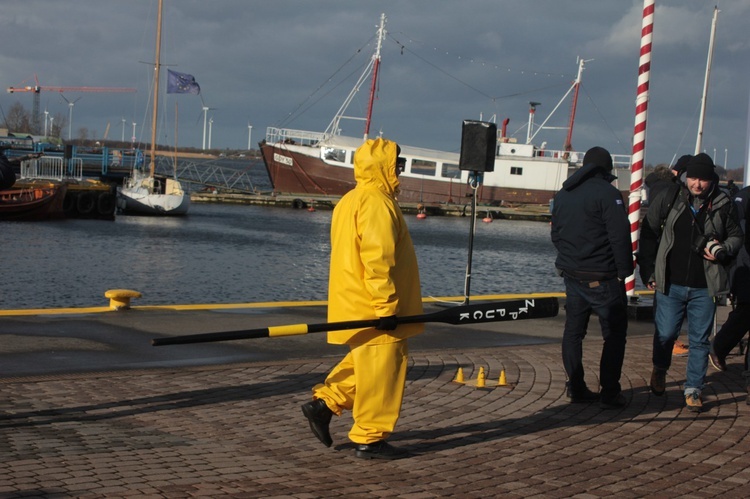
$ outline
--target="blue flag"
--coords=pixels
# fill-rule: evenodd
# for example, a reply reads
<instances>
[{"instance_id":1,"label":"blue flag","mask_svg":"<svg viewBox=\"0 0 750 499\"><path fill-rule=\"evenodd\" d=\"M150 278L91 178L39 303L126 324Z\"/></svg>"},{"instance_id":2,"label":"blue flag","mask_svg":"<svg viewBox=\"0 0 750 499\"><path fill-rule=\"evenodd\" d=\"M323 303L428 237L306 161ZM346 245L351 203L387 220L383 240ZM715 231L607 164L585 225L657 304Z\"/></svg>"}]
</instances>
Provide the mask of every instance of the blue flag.
<instances>
[{"instance_id":1,"label":"blue flag","mask_svg":"<svg viewBox=\"0 0 750 499\"><path fill-rule=\"evenodd\" d=\"M193 76L191 75L174 71L168 69L167 93L186 93L196 95L200 94L200 87Z\"/></svg>"}]
</instances>

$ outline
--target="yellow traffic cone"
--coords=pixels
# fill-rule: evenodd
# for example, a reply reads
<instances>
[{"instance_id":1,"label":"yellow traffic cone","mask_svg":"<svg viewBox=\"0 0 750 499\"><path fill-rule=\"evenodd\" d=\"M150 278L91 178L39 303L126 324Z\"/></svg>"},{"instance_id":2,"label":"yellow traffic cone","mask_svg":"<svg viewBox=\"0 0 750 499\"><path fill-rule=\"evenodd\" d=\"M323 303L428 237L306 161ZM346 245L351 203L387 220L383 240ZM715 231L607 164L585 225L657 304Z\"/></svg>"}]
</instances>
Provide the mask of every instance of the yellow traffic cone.
<instances>
[{"instance_id":1,"label":"yellow traffic cone","mask_svg":"<svg viewBox=\"0 0 750 499\"><path fill-rule=\"evenodd\" d=\"M498 383L498 386L506 386L507 384L506 373L504 369L501 371Z\"/></svg>"},{"instance_id":2,"label":"yellow traffic cone","mask_svg":"<svg viewBox=\"0 0 750 499\"><path fill-rule=\"evenodd\" d=\"M461 383L461 384L465 383L463 370L460 366L457 371L456 375L453 381L457 383Z\"/></svg>"},{"instance_id":3,"label":"yellow traffic cone","mask_svg":"<svg viewBox=\"0 0 750 499\"><path fill-rule=\"evenodd\" d=\"M476 385L477 388L481 388L485 387L485 380L486 376L485 375L484 368L480 367L477 380Z\"/></svg>"}]
</instances>

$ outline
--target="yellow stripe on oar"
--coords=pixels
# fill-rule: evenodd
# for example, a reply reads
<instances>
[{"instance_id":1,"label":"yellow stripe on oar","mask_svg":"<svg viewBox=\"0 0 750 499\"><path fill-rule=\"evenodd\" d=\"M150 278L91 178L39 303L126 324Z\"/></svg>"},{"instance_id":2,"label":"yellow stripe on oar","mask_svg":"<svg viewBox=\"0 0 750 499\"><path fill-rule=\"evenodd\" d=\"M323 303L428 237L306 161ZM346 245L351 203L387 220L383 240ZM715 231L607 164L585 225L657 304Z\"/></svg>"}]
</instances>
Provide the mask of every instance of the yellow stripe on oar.
<instances>
[{"instance_id":1,"label":"yellow stripe on oar","mask_svg":"<svg viewBox=\"0 0 750 499\"><path fill-rule=\"evenodd\" d=\"M302 335L308 333L308 324L292 324L294 325L273 326L268 328L268 333L269 337L287 336L294 335Z\"/></svg>"}]
</instances>

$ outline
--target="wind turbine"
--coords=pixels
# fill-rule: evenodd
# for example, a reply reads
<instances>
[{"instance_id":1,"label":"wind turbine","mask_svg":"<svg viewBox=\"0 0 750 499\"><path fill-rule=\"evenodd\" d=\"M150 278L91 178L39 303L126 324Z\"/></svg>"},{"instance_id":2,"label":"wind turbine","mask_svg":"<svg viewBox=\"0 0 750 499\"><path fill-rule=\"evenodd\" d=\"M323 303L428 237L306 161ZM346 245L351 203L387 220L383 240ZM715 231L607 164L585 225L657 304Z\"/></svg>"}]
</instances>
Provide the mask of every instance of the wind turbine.
<instances>
[{"instance_id":1,"label":"wind turbine","mask_svg":"<svg viewBox=\"0 0 750 499\"><path fill-rule=\"evenodd\" d=\"M206 148L206 140L207 120L207 111L210 110L215 110L215 108L211 108L207 106L204 104L202 108L203 114L203 136L202 149L205 150Z\"/></svg>"},{"instance_id":2,"label":"wind turbine","mask_svg":"<svg viewBox=\"0 0 750 499\"><path fill-rule=\"evenodd\" d=\"M252 130L253 126L248 123L248 132L249 130L248 137L248 151L252 150L251 149L251 144Z\"/></svg>"},{"instance_id":3,"label":"wind turbine","mask_svg":"<svg viewBox=\"0 0 750 499\"><path fill-rule=\"evenodd\" d=\"M213 117L209 119L209 127L208 144L208 148L211 149L211 143L212 131Z\"/></svg>"},{"instance_id":4,"label":"wind turbine","mask_svg":"<svg viewBox=\"0 0 750 499\"><path fill-rule=\"evenodd\" d=\"M68 100L61 92L60 96L68 103L69 109L69 120L68 141L72 140L72 138L73 108L74 104L82 97L79 97L72 101Z\"/></svg>"}]
</instances>

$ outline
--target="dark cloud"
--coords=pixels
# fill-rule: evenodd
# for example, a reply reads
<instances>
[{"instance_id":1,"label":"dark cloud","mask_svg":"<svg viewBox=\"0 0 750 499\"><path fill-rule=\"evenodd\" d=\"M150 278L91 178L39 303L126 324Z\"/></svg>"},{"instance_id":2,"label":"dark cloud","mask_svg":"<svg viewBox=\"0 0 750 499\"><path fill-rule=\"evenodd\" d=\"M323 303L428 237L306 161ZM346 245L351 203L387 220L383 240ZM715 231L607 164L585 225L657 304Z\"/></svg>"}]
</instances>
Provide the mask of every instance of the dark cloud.
<instances>
[{"instance_id":1,"label":"dark cloud","mask_svg":"<svg viewBox=\"0 0 750 499\"><path fill-rule=\"evenodd\" d=\"M593 59L586 64L573 137L573 147L581 151L598 144L623 155L632 151L642 3L638 0L561 2L557 0L436 2L432 0L386 0L368 3L339 0L252 1L240 0L165 0L162 64L193 75L203 90L202 97L213 118L212 146L239 149L247 145L248 122L253 125L253 141L261 140L267 126L283 123L291 127L323 131L372 53L376 27L381 12L387 13L389 37L383 47L383 62L373 129L402 142L424 147L458 150L461 121L466 118L510 119L509 131L525 141L529 101L540 102L535 121L538 126L567 91L577 71L576 58ZM0 74L6 87L32 82L36 73L42 85L137 87L138 94L75 94L74 130L82 125L102 135L110 123L110 137L121 134L123 117L130 137L132 122L147 123L150 66L153 56L156 0L76 0L5 0L0 18ZM646 159L647 163L669 162L673 156L694 152L713 3L657 0L655 22ZM750 16L750 3L736 1L721 3L703 144L721 165L727 149L729 168L745 165L750 47L743 21ZM165 119L173 120L175 103L179 104L179 144L201 147L203 129L201 98L169 95L163 99ZM68 106L57 94L42 95L42 106L67 116ZM537 135L552 148L561 148L566 133L558 129ZM30 94L1 94L3 110L20 101L30 108ZM547 125L565 127L570 109L569 99ZM366 108L368 82L350 107L350 115ZM361 124L346 122L345 133L361 135ZM171 124L158 140L173 141Z\"/></svg>"}]
</instances>

